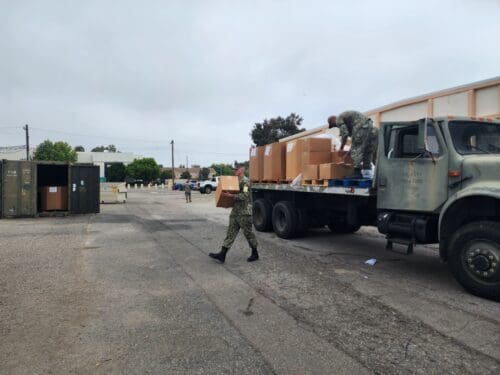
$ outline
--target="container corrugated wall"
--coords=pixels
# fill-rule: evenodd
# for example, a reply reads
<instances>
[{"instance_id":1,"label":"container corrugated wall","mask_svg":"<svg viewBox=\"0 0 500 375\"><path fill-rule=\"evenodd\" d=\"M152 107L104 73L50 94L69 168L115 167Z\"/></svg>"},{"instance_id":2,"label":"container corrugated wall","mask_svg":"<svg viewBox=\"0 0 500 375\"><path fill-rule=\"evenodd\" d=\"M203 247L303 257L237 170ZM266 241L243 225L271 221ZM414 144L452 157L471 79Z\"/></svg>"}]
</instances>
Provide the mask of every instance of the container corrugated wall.
<instances>
[{"instance_id":1,"label":"container corrugated wall","mask_svg":"<svg viewBox=\"0 0 500 375\"><path fill-rule=\"evenodd\" d=\"M34 217L37 211L36 200L36 181L35 164L28 161L8 161L4 160L2 168L2 213L3 217Z\"/></svg>"}]
</instances>

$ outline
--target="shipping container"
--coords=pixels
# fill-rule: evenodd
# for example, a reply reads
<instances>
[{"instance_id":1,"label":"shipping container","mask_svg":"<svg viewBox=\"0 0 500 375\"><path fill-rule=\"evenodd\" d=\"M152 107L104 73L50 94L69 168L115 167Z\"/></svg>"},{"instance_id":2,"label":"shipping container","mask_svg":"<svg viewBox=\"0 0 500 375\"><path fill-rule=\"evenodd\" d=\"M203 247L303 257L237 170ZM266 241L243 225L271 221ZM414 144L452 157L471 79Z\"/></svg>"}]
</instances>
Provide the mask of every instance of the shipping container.
<instances>
[{"instance_id":1,"label":"shipping container","mask_svg":"<svg viewBox=\"0 0 500 375\"><path fill-rule=\"evenodd\" d=\"M14 161L2 160L0 164L0 217L10 218L19 217L32 217L48 215L55 213L99 213L99 167L86 164L72 164L58 162Z\"/></svg>"},{"instance_id":2,"label":"shipping container","mask_svg":"<svg viewBox=\"0 0 500 375\"><path fill-rule=\"evenodd\" d=\"M35 166L32 162L26 161L14 161L2 160L2 216L7 218L10 217L32 217L36 215L36 185Z\"/></svg>"}]
</instances>

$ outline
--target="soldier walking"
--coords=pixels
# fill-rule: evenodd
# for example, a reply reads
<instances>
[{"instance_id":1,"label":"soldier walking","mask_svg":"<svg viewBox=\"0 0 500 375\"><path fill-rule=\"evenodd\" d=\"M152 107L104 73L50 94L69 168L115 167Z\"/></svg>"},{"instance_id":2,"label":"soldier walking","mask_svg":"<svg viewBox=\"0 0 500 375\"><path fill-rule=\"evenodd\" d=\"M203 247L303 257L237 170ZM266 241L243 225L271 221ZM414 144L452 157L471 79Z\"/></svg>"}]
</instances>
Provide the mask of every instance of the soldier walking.
<instances>
[{"instance_id":1,"label":"soldier walking","mask_svg":"<svg viewBox=\"0 0 500 375\"><path fill-rule=\"evenodd\" d=\"M186 203L190 203L191 201L191 184L190 186L189 181L186 181L184 185L184 189L186 201Z\"/></svg>"},{"instance_id":2,"label":"soldier walking","mask_svg":"<svg viewBox=\"0 0 500 375\"><path fill-rule=\"evenodd\" d=\"M226 237L219 253L209 253L209 256L223 263L225 262L225 257L235 240L240 229L241 229L251 249L251 254L247 259L248 262L252 262L259 259L259 255L257 249L257 241L252 229L252 217L250 201L250 194L247 183L243 179L243 171L240 169L237 173L240 183L240 192L236 194L221 192L227 197L232 197L234 201L234 205L230 214L228 227Z\"/></svg>"},{"instance_id":3,"label":"soldier walking","mask_svg":"<svg viewBox=\"0 0 500 375\"><path fill-rule=\"evenodd\" d=\"M355 111L346 111L341 113L338 117L334 116L329 117L328 121L330 128L334 127L338 127L340 132L341 142L340 150L343 150L349 136L352 142L350 152L353 162L354 171L350 178L362 178L361 169L370 169L372 161L375 164L377 148L378 129L373 127L373 123L371 119L359 112Z\"/></svg>"}]
</instances>

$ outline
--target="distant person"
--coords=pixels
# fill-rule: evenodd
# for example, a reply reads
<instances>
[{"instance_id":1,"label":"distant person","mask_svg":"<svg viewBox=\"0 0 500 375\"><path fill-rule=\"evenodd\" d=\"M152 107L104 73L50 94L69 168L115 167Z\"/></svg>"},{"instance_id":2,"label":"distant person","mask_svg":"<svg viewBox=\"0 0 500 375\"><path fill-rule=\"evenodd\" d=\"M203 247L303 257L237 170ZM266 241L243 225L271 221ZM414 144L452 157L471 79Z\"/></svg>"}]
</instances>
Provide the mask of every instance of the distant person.
<instances>
[{"instance_id":1,"label":"distant person","mask_svg":"<svg viewBox=\"0 0 500 375\"><path fill-rule=\"evenodd\" d=\"M349 137L351 137L352 145L351 143L350 153L353 163L354 170L352 175L348 177L358 179L363 178L361 171L363 169L371 169L371 162L375 163L377 150L378 134L378 129L374 128L372 120L360 112L354 111L346 111L337 116L330 116L328 119L329 128L338 127L340 132L341 142L340 150L343 151Z\"/></svg>"},{"instance_id":2,"label":"distant person","mask_svg":"<svg viewBox=\"0 0 500 375\"><path fill-rule=\"evenodd\" d=\"M184 185L184 189L186 201L186 203L191 203L191 186L189 182L190 181L186 181Z\"/></svg>"},{"instance_id":3,"label":"distant person","mask_svg":"<svg viewBox=\"0 0 500 375\"><path fill-rule=\"evenodd\" d=\"M223 196L234 198L234 205L231 211L229 219L229 225L227 231L226 237L219 253L209 253L209 256L223 263L225 262L226 255L236 238L240 229L241 229L251 249L251 255L247 259L248 262L252 262L259 259L259 255L257 249L257 240L252 230L252 214L250 200L250 194L248 184L243 178L243 168L240 168L236 173L240 182L240 192L235 194L232 193L222 192Z\"/></svg>"}]
</instances>

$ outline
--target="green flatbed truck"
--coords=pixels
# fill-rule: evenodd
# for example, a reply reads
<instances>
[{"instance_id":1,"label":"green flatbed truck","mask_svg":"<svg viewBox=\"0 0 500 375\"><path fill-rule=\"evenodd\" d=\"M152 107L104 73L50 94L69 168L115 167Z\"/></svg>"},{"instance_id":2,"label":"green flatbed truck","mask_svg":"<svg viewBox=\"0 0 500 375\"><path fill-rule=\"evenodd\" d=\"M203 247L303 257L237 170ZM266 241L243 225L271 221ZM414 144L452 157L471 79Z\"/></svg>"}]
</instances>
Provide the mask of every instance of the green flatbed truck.
<instances>
[{"instance_id":1,"label":"green flatbed truck","mask_svg":"<svg viewBox=\"0 0 500 375\"><path fill-rule=\"evenodd\" d=\"M371 187L313 186L294 186L286 184L255 183L251 185L253 204L253 222L257 231L273 231L281 238L288 239L304 235L310 227L328 226L334 233L351 233L356 231L362 226L375 226L387 239L387 248L392 249L392 243L405 244L408 254L412 254L414 245L439 243L440 258L449 264L450 270L459 283L470 293L487 298L500 301L500 121L479 118L450 116L445 118L429 118L416 121L382 123L379 132L378 154L375 176Z\"/></svg>"}]
</instances>

